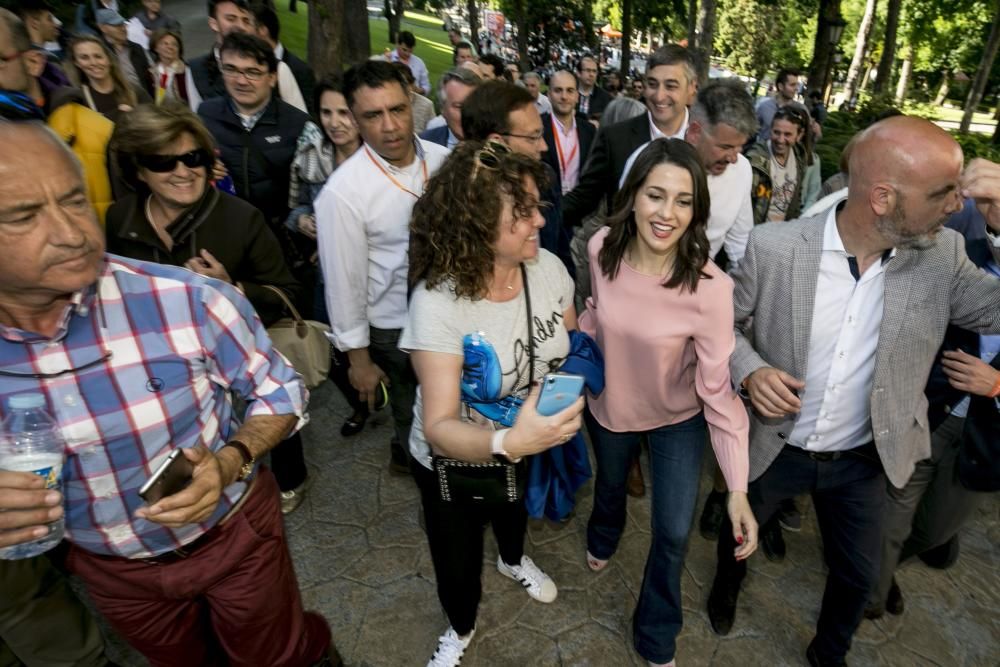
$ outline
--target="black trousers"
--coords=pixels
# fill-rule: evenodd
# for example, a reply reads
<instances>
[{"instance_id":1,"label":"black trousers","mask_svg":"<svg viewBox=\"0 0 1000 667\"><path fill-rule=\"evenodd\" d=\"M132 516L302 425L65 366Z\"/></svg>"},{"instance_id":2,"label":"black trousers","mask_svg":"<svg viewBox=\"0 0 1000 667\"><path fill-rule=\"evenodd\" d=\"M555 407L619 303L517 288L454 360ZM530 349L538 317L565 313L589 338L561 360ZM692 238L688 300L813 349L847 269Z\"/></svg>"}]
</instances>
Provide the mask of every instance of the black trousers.
<instances>
[{"instance_id":1,"label":"black trousers","mask_svg":"<svg viewBox=\"0 0 1000 667\"><path fill-rule=\"evenodd\" d=\"M487 524L492 525L501 558L510 566L521 563L527 522L527 513L523 502L513 503L485 504L441 500L436 475L417 461L412 461L410 465L413 476L420 490L429 546L436 575L439 599L453 629L460 635L466 635L475 628L478 608L482 593L481 580L484 551L484 535Z\"/></svg>"},{"instance_id":2,"label":"black trousers","mask_svg":"<svg viewBox=\"0 0 1000 667\"><path fill-rule=\"evenodd\" d=\"M279 489L283 492L292 490L304 483L307 476L307 471L304 459L303 445L301 435L297 432L287 439L282 441L270 451L271 463L271 468L278 482Z\"/></svg>"},{"instance_id":3,"label":"black trousers","mask_svg":"<svg viewBox=\"0 0 1000 667\"><path fill-rule=\"evenodd\" d=\"M417 381L408 354L399 349L398 344L402 331L398 329L381 329L370 326L369 353L372 361L380 367L388 377L389 383L388 391L394 425L395 435L391 443L391 456L394 463L406 466L409 460L409 437L416 394Z\"/></svg>"},{"instance_id":4,"label":"black trousers","mask_svg":"<svg viewBox=\"0 0 1000 667\"><path fill-rule=\"evenodd\" d=\"M819 657L831 660L843 659L849 651L853 635L861 621L870 592L878 579L885 496L885 475L873 443L843 453L837 460L824 461L813 459L805 450L787 445L764 474L749 486L749 500L758 523L762 526L774 517L781 501L806 493L811 493L823 542L825 559L829 569L814 644ZM736 546L728 516L724 520L717 546L718 567L716 577L735 591L746 574L746 561L737 562L732 555Z\"/></svg>"}]
</instances>

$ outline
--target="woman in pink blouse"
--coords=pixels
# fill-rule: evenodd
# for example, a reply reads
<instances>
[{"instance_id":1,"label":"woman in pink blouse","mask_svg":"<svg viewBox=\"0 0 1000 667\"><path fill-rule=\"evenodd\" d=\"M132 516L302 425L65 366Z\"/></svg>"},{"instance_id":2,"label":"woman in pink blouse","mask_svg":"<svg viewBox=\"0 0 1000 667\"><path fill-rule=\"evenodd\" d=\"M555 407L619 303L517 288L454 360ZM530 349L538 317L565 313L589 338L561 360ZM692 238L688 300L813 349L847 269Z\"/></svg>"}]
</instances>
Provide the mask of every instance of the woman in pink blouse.
<instances>
[{"instance_id":1,"label":"woman in pink blouse","mask_svg":"<svg viewBox=\"0 0 1000 667\"><path fill-rule=\"evenodd\" d=\"M705 172L693 147L681 140L661 139L651 142L638 157L618 197L618 211L588 244L593 292L579 326L596 339L605 356L606 386L600 397L589 396L587 422L597 461L595 500L587 531L587 563L593 571L603 569L616 549L626 521L626 477L642 436L648 438L652 479L652 542L633 622L635 648L652 665L673 665L676 637L682 626L680 578L697 495L706 427L730 490L728 509L737 542L736 558L747 558L757 546L757 526L748 503L748 416L731 383L728 360L734 348L732 280L708 259L709 246L705 231L710 205Z\"/></svg>"}]
</instances>

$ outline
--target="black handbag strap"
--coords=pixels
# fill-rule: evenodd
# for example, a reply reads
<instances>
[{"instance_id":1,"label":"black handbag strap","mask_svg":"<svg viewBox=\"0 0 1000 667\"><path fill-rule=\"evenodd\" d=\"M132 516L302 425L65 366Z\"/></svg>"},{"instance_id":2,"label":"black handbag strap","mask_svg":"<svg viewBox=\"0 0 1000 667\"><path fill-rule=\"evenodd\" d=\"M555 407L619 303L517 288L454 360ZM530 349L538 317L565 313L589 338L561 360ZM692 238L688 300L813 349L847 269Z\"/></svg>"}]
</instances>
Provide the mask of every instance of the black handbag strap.
<instances>
[{"instance_id":1,"label":"black handbag strap","mask_svg":"<svg viewBox=\"0 0 1000 667\"><path fill-rule=\"evenodd\" d=\"M529 377L528 390L530 391L534 383L535 361L535 341L533 333L533 322L530 291L525 263L520 264L526 307L528 342L529 365Z\"/></svg>"}]
</instances>

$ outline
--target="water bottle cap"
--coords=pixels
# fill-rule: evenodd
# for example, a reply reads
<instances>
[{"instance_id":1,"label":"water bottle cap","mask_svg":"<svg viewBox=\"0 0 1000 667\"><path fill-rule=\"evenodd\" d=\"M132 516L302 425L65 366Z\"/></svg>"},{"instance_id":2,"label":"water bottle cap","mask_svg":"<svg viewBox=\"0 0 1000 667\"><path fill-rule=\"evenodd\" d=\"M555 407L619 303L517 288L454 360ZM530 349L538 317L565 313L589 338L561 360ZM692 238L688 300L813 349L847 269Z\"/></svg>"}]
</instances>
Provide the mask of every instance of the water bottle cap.
<instances>
[{"instance_id":1,"label":"water bottle cap","mask_svg":"<svg viewBox=\"0 0 1000 667\"><path fill-rule=\"evenodd\" d=\"M10 409L23 409L44 408L46 404L44 396L40 393L23 393L9 398L8 404Z\"/></svg>"}]
</instances>

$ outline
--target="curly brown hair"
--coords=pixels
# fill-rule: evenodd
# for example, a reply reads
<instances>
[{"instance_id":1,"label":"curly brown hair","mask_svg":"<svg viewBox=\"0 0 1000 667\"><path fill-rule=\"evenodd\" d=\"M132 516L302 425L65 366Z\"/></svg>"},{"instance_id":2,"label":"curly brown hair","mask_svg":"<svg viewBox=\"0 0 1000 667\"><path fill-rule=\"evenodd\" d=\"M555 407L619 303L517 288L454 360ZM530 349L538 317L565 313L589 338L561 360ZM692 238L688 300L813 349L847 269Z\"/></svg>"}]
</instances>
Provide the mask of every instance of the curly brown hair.
<instances>
[{"instance_id":1,"label":"curly brown hair","mask_svg":"<svg viewBox=\"0 0 1000 667\"><path fill-rule=\"evenodd\" d=\"M410 227L409 284L411 289L422 279L429 290L446 281L452 282L456 296L474 299L481 299L487 294L495 260L495 245L500 233L500 223L505 197L513 198L517 218L528 217L530 197L525 187L525 178L531 177L540 190L546 186L546 175L541 163L490 142L465 141L459 144L439 171L430 180L414 208Z\"/></svg>"}]
</instances>

